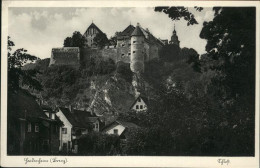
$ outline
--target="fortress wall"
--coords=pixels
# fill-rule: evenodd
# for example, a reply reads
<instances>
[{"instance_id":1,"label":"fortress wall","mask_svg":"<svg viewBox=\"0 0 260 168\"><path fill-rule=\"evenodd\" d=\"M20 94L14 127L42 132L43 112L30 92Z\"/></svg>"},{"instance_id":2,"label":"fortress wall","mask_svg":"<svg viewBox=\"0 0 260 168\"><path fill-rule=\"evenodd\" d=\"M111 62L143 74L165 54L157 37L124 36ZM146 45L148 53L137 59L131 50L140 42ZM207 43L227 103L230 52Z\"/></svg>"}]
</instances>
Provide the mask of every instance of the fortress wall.
<instances>
[{"instance_id":1,"label":"fortress wall","mask_svg":"<svg viewBox=\"0 0 260 168\"><path fill-rule=\"evenodd\" d=\"M150 47L149 53L150 57L150 60L154 59L158 59L159 57L159 51L161 47L155 44L151 44Z\"/></svg>"},{"instance_id":2,"label":"fortress wall","mask_svg":"<svg viewBox=\"0 0 260 168\"><path fill-rule=\"evenodd\" d=\"M125 47L121 47L116 50L118 50L117 61L121 61L126 63L130 63L130 61L131 51L129 46Z\"/></svg>"},{"instance_id":3,"label":"fortress wall","mask_svg":"<svg viewBox=\"0 0 260 168\"><path fill-rule=\"evenodd\" d=\"M109 58L113 60L114 60L115 64L117 61L117 49L115 48L104 48L106 49L102 49L101 53L102 51L102 57L106 59L110 59Z\"/></svg>"},{"instance_id":4,"label":"fortress wall","mask_svg":"<svg viewBox=\"0 0 260 168\"><path fill-rule=\"evenodd\" d=\"M80 55L79 52L79 48L77 47L64 47L62 48L53 48L51 53L51 57L49 66L54 65L69 65L78 66L79 64Z\"/></svg>"},{"instance_id":5,"label":"fortress wall","mask_svg":"<svg viewBox=\"0 0 260 168\"><path fill-rule=\"evenodd\" d=\"M101 57L102 55L102 50L95 48L82 48L80 52L81 56L80 61L81 63L85 63L90 60L91 57Z\"/></svg>"},{"instance_id":6,"label":"fortress wall","mask_svg":"<svg viewBox=\"0 0 260 168\"><path fill-rule=\"evenodd\" d=\"M118 51L117 57L117 61L122 61L126 63L130 63L131 50L130 49L131 45L131 41L130 38L127 38L123 40L118 40L117 43L117 51L118 49L117 53Z\"/></svg>"}]
</instances>

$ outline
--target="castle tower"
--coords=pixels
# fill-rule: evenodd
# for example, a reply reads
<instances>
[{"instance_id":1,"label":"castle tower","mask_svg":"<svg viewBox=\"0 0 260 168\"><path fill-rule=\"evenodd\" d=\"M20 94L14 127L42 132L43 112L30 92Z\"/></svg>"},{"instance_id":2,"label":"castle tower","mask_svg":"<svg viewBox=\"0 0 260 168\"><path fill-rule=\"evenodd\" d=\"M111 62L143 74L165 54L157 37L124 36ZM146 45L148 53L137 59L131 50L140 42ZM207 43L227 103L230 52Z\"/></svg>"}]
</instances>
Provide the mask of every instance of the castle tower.
<instances>
[{"instance_id":1,"label":"castle tower","mask_svg":"<svg viewBox=\"0 0 260 168\"><path fill-rule=\"evenodd\" d=\"M131 35L131 52L130 63L130 67L132 71L132 72L137 73L144 72L144 38L145 38L143 33L140 27L139 23L137 23L137 25L132 34Z\"/></svg>"},{"instance_id":2,"label":"castle tower","mask_svg":"<svg viewBox=\"0 0 260 168\"><path fill-rule=\"evenodd\" d=\"M179 42L178 37L176 33L175 26L174 24L174 28L173 33L171 37L171 41L168 43L173 44L174 44L178 46L179 46L180 40Z\"/></svg>"}]
</instances>

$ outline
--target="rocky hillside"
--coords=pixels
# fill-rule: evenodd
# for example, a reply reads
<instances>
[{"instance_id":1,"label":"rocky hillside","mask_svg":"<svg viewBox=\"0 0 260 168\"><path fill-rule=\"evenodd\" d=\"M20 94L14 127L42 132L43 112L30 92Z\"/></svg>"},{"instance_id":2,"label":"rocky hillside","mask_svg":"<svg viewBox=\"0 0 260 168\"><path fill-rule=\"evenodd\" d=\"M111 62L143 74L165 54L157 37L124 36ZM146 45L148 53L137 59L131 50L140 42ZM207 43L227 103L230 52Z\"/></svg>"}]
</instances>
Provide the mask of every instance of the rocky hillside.
<instances>
[{"instance_id":1,"label":"rocky hillside","mask_svg":"<svg viewBox=\"0 0 260 168\"><path fill-rule=\"evenodd\" d=\"M43 90L39 92L33 91L33 94L43 100L45 104L53 107L60 106L67 106L71 105L78 109L92 110L98 115L103 116L105 120L110 121L120 114L128 112L136 96L135 90L132 84L134 74L131 72L129 64L121 62L115 63L110 59L104 59L100 57L92 57L89 61L77 68L69 66L48 66L49 59L40 60L33 64L29 64L24 67L24 70L28 70L32 69L40 71L39 75L37 77L43 86ZM146 95L152 99L156 99L153 93L153 91L161 87L162 84L168 86L170 81L172 86L177 80L186 84L188 84L190 79L196 75L194 68L194 61L191 63L187 63L192 57L188 55L192 55L197 58L197 54L187 54L183 57L180 53L184 52L176 52L176 47L172 48L168 46L164 50L171 51L169 55L163 54L162 60L167 59L167 62L163 61L153 61L145 64L146 71L142 76L143 83L147 89L145 92L144 87L139 90L141 93L145 93L149 92L150 95Z\"/></svg>"}]
</instances>

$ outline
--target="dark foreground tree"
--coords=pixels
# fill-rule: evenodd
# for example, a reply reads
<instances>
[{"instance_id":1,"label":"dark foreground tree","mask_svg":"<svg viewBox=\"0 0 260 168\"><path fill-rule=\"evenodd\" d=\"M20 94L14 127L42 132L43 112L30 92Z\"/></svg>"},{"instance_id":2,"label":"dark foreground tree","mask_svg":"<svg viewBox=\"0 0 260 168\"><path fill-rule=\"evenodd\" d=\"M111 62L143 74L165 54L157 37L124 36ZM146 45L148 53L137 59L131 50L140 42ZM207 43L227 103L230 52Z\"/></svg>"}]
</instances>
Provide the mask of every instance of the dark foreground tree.
<instances>
[{"instance_id":1,"label":"dark foreground tree","mask_svg":"<svg viewBox=\"0 0 260 168\"><path fill-rule=\"evenodd\" d=\"M241 155L254 155L254 139L255 93L255 62L256 58L255 47L256 41L255 37L256 29L256 9L252 7L244 7L240 8L212 8L215 12L215 17L213 21L204 23L204 26L199 37L206 39L207 41L206 49L207 53L202 59L203 64L202 68L204 71L205 76L210 73L216 74L211 79L211 81L208 86L208 94L214 95L221 104L225 111L225 114L222 120L225 121L225 134L221 138L226 138L226 142L224 143L228 148L226 152Z\"/></svg>"},{"instance_id":2,"label":"dark foreground tree","mask_svg":"<svg viewBox=\"0 0 260 168\"><path fill-rule=\"evenodd\" d=\"M188 9L189 8L183 7L155 7L155 11L162 12L163 12L169 16L172 20L180 20L182 18L187 21L187 25L190 26L188 25L198 24L198 23L194 16ZM198 11L200 11L204 9L201 7L193 7Z\"/></svg>"},{"instance_id":3,"label":"dark foreground tree","mask_svg":"<svg viewBox=\"0 0 260 168\"><path fill-rule=\"evenodd\" d=\"M8 37L8 90L13 91L17 90L23 85L29 86L29 87L37 90L41 90L42 88L41 84L40 84L36 78L36 76L38 72L37 70L22 70L22 68L26 63L30 63L40 59L35 56L28 54L26 49L21 48L16 50L17 51L12 52L12 47L15 46L14 42L10 40L10 37Z\"/></svg>"}]
</instances>

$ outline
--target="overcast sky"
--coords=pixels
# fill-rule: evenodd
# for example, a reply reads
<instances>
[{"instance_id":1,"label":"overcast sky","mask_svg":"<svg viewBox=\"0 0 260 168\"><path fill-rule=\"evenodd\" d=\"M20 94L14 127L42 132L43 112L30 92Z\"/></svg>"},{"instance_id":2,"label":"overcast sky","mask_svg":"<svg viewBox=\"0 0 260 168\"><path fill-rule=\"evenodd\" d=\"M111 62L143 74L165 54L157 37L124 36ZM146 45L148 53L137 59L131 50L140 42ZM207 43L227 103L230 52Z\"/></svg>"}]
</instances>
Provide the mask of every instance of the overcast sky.
<instances>
[{"instance_id":1,"label":"overcast sky","mask_svg":"<svg viewBox=\"0 0 260 168\"><path fill-rule=\"evenodd\" d=\"M92 21L109 37L113 36L116 31L123 31L130 23L135 26L138 21L143 28L148 28L149 30L155 37L163 39L170 39L174 26L174 22L166 14L159 12L155 12L153 8L55 8L23 8L21 7L17 8L9 8L9 21L8 34L14 42L16 46L15 48L23 48L27 49L29 53L42 58L49 58L51 55L51 48L63 46L63 42L66 37L71 36L74 31L79 31L83 34ZM193 48L200 54L205 52L206 41L199 38L199 35L204 21L208 21L212 20L214 15L212 9L213 8L204 8L203 12L198 12L193 9L189 9L195 16L199 24L197 25L187 26L187 22L183 20L175 21L176 29L180 42L180 46L183 47Z\"/></svg>"}]
</instances>

